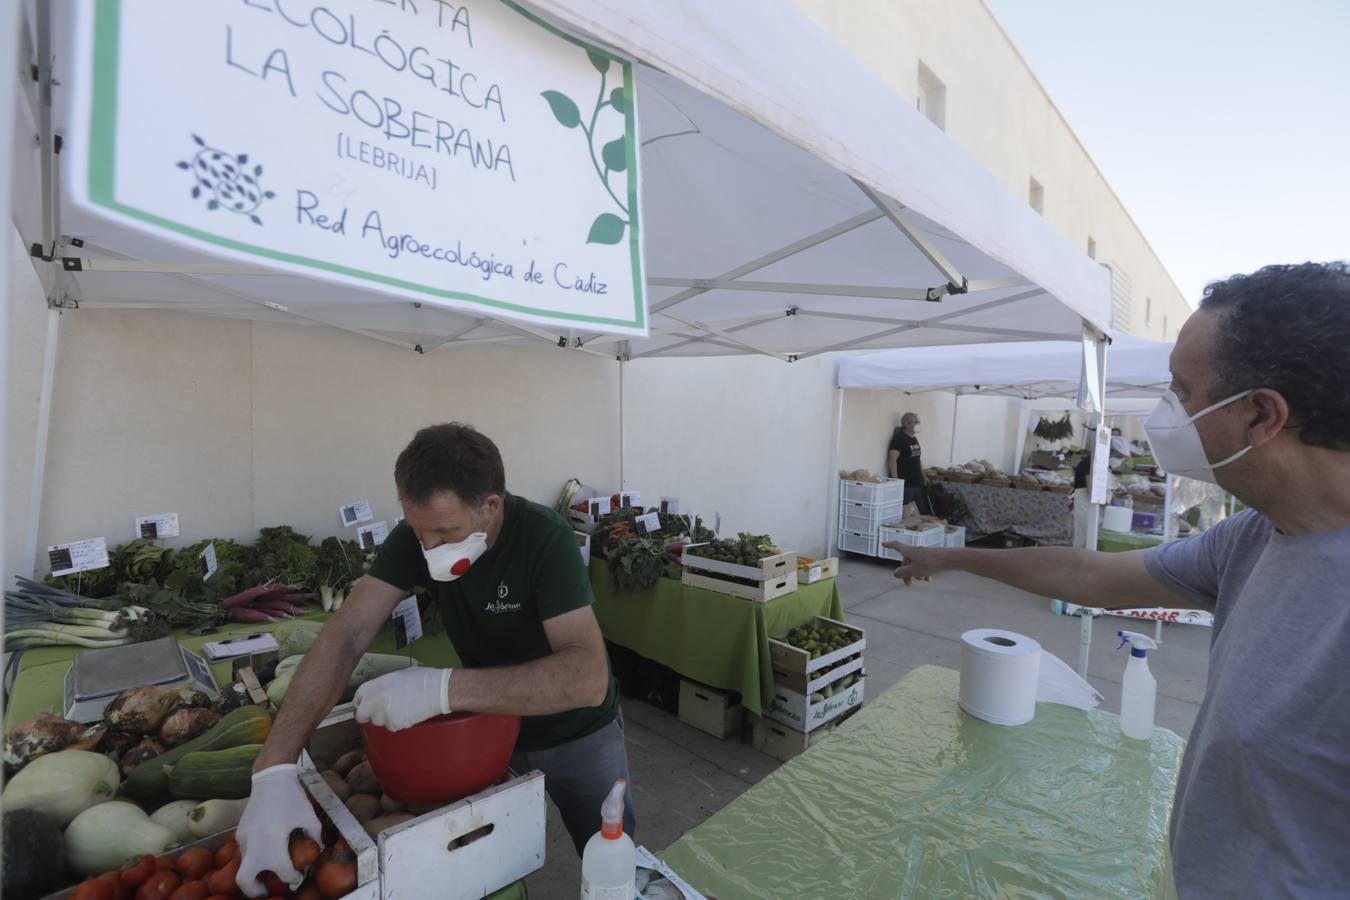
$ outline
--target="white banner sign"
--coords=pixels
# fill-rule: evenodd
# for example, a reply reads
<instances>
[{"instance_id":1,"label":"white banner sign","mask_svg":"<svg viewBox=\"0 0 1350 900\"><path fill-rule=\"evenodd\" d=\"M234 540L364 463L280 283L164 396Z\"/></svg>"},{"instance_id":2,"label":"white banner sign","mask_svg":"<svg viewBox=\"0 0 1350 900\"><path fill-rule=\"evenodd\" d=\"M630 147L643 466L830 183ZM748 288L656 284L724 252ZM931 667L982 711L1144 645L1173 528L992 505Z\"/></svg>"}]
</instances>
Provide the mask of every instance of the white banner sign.
<instances>
[{"instance_id":1,"label":"white banner sign","mask_svg":"<svg viewBox=\"0 0 1350 900\"><path fill-rule=\"evenodd\" d=\"M505 0L240 0L206 3L159 0L90 0L77 8L72 88L80 127L65 144L72 199L83 208L138 230L248 265L262 265L483 315L511 317L563 327L646 335L647 323L640 239L634 75L632 62L579 42ZM103 235L99 243L115 249L116 236Z\"/></svg>"}]
</instances>

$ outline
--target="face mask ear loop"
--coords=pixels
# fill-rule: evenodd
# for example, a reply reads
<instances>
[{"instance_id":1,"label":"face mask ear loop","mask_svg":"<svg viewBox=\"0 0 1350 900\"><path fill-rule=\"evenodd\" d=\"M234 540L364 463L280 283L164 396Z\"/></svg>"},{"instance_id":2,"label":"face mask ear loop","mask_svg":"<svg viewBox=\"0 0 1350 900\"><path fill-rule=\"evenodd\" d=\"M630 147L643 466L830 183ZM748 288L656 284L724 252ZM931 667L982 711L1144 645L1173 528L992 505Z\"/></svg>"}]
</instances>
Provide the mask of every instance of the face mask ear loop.
<instances>
[{"instance_id":1,"label":"face mask ear loop","mask_svg":"<svg viewBox=\"0 0 1350 900\"><path fill-rule=\"evenodd\" d=\"M1247 396L1252 393L1252 389L1247 389L1215 403L1191 416L1187 419L1185 424L1189 424L1193 423L1198 419L1212 412Z\"/></svg>"}]
</instances>

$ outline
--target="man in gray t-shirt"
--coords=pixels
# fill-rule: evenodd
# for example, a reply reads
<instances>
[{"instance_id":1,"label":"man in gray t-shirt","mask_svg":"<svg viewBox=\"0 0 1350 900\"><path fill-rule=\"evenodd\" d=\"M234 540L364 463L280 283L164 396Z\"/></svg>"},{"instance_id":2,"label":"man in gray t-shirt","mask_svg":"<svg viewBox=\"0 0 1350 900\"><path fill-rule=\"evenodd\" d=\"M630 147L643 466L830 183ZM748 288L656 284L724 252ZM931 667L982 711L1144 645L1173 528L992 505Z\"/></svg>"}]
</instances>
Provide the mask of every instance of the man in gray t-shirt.
<instances>
[{"instance_id":1,"label":"man in gray t-shirt","mask_svg":"<svg viewBox=\"0 0 1350 900\"><path fill-rule=\"evenodd\" d=\"M1350 268L1343 263L1274 266L1208 286L1199 310L1182 328L1171 358L1172 385L1145 426L1155 457L1169 473L1218 482L1251 508L1194 537L1146 551L1112 554L1061 547L1000 551L922 549L888 544L905 558L895 575L908 583L954 569L994 578L1040 594L1092 606L1195 605L1215 612L1207 690L1185 751L1170 824L1175 878L1181 897L1350 897L1350 386Z\"/></svg>"}]
</instances>

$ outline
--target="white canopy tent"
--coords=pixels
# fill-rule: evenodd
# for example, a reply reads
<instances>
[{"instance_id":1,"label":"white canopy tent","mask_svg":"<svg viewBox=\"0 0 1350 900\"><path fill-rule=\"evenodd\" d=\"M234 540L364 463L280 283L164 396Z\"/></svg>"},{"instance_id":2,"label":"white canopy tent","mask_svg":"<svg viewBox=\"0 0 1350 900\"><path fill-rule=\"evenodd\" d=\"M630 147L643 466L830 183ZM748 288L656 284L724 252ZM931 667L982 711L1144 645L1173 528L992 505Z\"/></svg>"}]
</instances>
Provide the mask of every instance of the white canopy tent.
<instances>
[{"instance_id":1,"label":"white canopy tent","mask_svg":"<svg viewBox=\"0 0 1350 900\"><path fill-rule=\"evenodd\" d=\"M711 0L534 0L529 7L562 28L638 61L637 88L650 337L634 338L544 327L491 315L319 281L269 267L244 266L88 215L63 201L57 139L80 134L62 89L70 57L60 38L70 0L26 0L22 46L38 78L23 85L17 116L14 222L45 284L50 312L30 527L36 530L42 494L42 464L60 311L83 308L168 309L211 315L331 326L418 353L472 344L541 343L625 361L638 358L760 353L790 361L843 349L1054 339L1070 341L1107 332L1110 319L1109 273L1056 232L1016 196L789 3L771 0L727 4Z\"/></svg>"}]
</instances>

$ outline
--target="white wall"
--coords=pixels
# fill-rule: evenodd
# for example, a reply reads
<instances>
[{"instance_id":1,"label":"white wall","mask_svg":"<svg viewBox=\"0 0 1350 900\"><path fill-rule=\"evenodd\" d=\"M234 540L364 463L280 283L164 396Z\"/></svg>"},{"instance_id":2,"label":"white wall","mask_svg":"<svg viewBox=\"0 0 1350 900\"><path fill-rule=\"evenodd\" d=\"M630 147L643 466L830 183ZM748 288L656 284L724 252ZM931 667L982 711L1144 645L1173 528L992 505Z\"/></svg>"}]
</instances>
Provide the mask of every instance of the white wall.
<instances>
[{"instance_id":1,"label":"white wall","mask_svg":"<svg viewBox=\"0 0 1350 900\"><path fill-rule=\"evenodd\" d=\"M844 409L839 469L867 468L881 473L890 437L902 414L913 410L920 418L919 437L924 467L966 462L972 459L986 459L1005 469L1013 468L1020 401L1004 397L966 396L957 400L953 393L940 391L907 394L898 390L849 390L844 392ZM957 417L953 436L953 412Z\"/></svg>"},{"instance_id":2,"label":"white wall","mask_svg":"<svg viewBox=\"0 0 1350 900\"><path fill-rule=\"evenodd\" d=\"M245 322L169 312L82 310L64 314L54 389L45 497L40 524L40 545L104 534L111 545L130 539L135 514L179 511L185 543L208 536L251 538L258 527L286 523L317 537L339 532L338 504L365 497L390 524L398 513L392 481L393 459L419 426L453 419L470 422L495 440L503 452L510 489L551 506L564 480L575 475L592 484L618 483L617 362L546 348L483 347L447 349L422 356L331 329ZM29 569L20 557L26 526L44 307L26 285L13 298L5 511L10 572ZM38 307L36 335L29 309Z\"/></svg>"}]
</instances>

